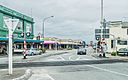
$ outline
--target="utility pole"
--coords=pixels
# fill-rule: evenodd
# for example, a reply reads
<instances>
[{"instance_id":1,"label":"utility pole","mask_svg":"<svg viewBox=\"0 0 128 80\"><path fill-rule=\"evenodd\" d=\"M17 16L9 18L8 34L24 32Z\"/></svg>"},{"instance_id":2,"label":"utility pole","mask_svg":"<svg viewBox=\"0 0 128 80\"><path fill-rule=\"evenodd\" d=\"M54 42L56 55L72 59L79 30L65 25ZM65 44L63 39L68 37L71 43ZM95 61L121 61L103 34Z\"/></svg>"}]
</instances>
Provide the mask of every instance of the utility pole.
<instances>
[{"instance_id":1,"label":"utility pole","mask_svg":"<svg viewBox=\"0 0 128 80\"><path fill-rule=\"evenodd\" d=\"M101 43L102 41L102 37L103 33L102 35L103 31L103 13L104 15L103 10L103 0L101 0L101 23L100 21L101 25Z\"/></svg>"}]
</instances>

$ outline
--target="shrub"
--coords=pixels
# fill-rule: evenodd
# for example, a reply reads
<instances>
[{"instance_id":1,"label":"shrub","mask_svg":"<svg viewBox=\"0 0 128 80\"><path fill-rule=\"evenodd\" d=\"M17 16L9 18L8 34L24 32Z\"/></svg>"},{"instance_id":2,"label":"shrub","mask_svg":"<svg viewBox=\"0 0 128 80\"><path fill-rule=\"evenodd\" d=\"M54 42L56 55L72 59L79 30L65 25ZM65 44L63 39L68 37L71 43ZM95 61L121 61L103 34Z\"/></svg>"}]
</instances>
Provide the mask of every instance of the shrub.
<instances>
[{"instance_id":1,"label":"shrub","mask_svg":"<svg viewBox=\"0 0 128 80\"><path fill-rule=\"evenodd\" d=\"M112 56L116 56L117 54L117 52L112 52L111 54Z\"/></svg>"}]
</instances>

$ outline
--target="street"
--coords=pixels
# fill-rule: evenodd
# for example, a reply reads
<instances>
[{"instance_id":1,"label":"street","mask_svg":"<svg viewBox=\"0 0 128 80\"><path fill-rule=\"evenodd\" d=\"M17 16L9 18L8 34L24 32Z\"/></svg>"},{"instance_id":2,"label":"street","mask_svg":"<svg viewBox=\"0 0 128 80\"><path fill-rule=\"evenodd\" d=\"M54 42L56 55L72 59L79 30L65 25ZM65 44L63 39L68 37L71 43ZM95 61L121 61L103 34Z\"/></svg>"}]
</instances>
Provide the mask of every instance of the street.
<instances>
[{"instance_id":1,"label":"street","mask_svg":"<svg viewBox=\"0 0 128 80\"><path fill-rule=\"evenodd\" d=\"M106 64L90 65L83 65L67 66L58 66L42 67L31 67L32 71L33 69L33 74L31 78L28 80L127 80L128 78L128 64L126 63L115 63L113 64Z\"/></svg>"},{"instance_id":2,"label":"street","mask_svg":"<svg viewBox=\"0 0 128 80\"><path fill-rule=\"evenodd\" d=\"M70 79L77 80L127 80L128 78L128 65L127 63L128 61L116 59L102 58L93 57L93 56L91 55L96 53L92 53L93 49L89 47L88 49L87 47L87 55L77 55L77 50L70 50L58 51L59 53L58 55L57 51L50 51L49 54L51 55L45 54L47 55L37 55L29 57L25 61L21 60L21 56L14 56L14 61L15 59L13 66L15 68L20 68L31 69L33 74L32 75L29 79L30 80L72 80ZM0 66L1 70L3 68L7 68L7 63L3 64L1 62ZM3 56L2 60L4 58Z\"/></svg>"}]
</instances>

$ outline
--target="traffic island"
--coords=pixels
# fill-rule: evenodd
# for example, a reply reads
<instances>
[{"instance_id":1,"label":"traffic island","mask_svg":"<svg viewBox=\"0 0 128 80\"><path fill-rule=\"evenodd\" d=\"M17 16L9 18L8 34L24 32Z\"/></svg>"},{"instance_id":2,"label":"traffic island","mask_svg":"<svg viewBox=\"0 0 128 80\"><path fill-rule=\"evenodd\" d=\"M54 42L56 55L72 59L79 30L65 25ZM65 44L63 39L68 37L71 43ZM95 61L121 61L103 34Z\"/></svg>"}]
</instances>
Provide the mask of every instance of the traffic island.
<instances>
[{"instance_id":1,"label":"traffic island","mask_svg":"<svg viewBox=\"0 0 128 80\"><path fill-rule=\"evenodd\" d=\"M28 70L24 69L15 69L13 70L13 74L9 75L8 73L8 69L2 69L4 70L0 70L0 80L28 80L28 79L32 74L32 72L29 68Z\"/></svg>"}]
</instances>

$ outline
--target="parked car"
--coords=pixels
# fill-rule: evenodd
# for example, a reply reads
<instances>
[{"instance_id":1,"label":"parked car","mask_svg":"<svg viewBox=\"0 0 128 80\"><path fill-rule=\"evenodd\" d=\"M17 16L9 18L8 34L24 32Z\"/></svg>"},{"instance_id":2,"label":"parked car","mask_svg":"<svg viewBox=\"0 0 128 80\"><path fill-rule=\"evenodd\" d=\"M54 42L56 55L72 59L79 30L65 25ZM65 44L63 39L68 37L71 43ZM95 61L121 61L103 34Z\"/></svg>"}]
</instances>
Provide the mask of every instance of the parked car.
<instances>
[{"instance_id":1,"label":"parked car","mask_svg":"<svg viewBox=\"0 0 128 80\"><path fill-rule=\"evenodd\" d=\"M40 50L36 48L33 48L26 50L26 55L32 55L30 56L35 55L41 55L41 50Z\"/></svg>"},{"instance_id":2,"label":"parked car","mask_svg":"<svg viewBox=\"0 0 128 80\"><path fill-rule=\"evenodd\" d=\"M88 51L84 48L79 48L77 51L77 55L86 55L86 51Z\"/></svg>"},{"instance_id":3,"label":"parked car","mask_svg":"<svg viewBox=\"0 0 128 80\"><path fill-rule=\"evenodd\" d=\"M128 49L126 48L121 48L117 51L118 55L127 55L128 57Z\"/></svg>"}]
</instances>

